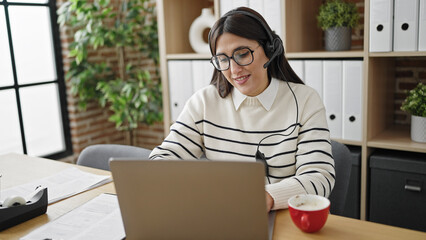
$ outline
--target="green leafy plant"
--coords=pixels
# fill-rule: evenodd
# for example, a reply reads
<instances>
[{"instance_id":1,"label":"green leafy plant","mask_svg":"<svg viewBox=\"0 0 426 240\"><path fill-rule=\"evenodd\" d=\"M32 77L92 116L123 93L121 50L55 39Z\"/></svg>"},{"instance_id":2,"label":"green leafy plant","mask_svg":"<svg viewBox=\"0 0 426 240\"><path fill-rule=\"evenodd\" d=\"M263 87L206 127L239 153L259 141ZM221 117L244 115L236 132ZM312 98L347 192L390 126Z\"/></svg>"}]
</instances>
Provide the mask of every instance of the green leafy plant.
<instances>
[{"instance_id":1,"label":"green leafy plant","mask_svg":"<svg viewBox=\"0 0 426 240\"><path fill-rule=\"evenodd\" d=\"M347 27L354 28L358 25L359 15L356 7L354 3L348 3L341 0L327 0L327 2L320 6L319 13L317 17L319 27L325 30L334 27Z\"/></svg>"},{"instance_id":2,"label":"green leafy plant","mask_svg":"<svg viewBox=\"0 0 426 240\"><path fill-rule=\"evenodd\" d=\"M133 145L132 131L137 128L139 123L151 124L162 119L162 105L161 82L159 78L153 79L149 70L139 69L143 59L148 58L152 59L155 67L155 73L158 77L159 50L158 46L157 23L155 13L155 6L148 0L126 0L120 1L100 0L69 0L58 9L58 21L62 26L67 25L75 32L73 41L70 45L69 57L73 60L65 77L70 81L72 94L78 97L78 105L81 110L86 109L87 103L94 100L99 102L102 107L108 107L113 112L109 120L115 123L117 129L129 131L131 144ZM89 52L107 49L117 54L119 63L114 63L105 59L90 59ZM126 58L129 52L133 53L131 58ZM134 52L138 52L138 56L135 60Z\"/></svg>"},{"instance_id":3,"label":"green leafy plant","mask_svg":"<svg viewBox=\"0 0 426 240\"><path fill-rule=\"evenodd\" d=\"M415 88L409 91L407 96L403 103L402 102L401 110L405 111L415 116L426 117L426 85L425 85L420 82Z\"/></svg>"}]
</instances>

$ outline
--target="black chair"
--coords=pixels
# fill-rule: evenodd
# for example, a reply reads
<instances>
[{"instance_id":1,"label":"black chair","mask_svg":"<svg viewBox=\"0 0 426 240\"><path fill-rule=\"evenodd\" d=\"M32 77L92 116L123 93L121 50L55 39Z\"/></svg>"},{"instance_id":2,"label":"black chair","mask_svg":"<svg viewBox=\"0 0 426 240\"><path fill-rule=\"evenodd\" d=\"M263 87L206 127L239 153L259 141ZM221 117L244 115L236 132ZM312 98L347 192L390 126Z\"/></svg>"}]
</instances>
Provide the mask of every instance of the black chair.
<instances>
[{"instance_id":1,"label":"black chair","mask_svg":"<svg viewBox=\"0 0 426 240\"><path fill-rule=\"evenodd\" d=\"M77 161L77 165L81 165L105 170L110 170L109 165L109 161L111 157L118 158L127 158L148 159L151 150L139 147L125 145L111 144L98 144L96 145L92 145L87 147L81 152Z\"/></svg>"},{"instance_id":2,"label":"black chair","mask_svg":"<svg viewBox=\"0 0 426 240\"><path fill-rule=\"evenodd\" d=\"M352 156L350 151L347 146L341 143L331 140L332 152L335 162L336 181L332 192L329 198L331 203L330 210L331 213L337 215L343 215L345 207L346 199L348 192L352 165L351 158Z\"/></svg>"}]
</instances>

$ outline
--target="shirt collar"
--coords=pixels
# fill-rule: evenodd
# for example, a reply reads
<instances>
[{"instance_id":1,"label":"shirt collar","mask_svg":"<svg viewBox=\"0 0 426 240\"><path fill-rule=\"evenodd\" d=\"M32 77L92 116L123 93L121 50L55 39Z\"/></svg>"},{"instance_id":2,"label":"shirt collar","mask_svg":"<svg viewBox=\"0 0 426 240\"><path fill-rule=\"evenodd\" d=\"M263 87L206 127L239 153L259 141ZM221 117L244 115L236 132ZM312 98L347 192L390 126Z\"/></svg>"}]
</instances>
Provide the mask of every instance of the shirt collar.
<instances>
[{"instance_id":1,"label":"shirt collar","mask_svg":"<svg viewBox=\"0 0 426 240\"><path fill-rule=\"evenodd\" d=\"M265 109L268 111L270 110L275 99L277 95L278 89L278 80L274 78L272 78L271 82L269 85L263 92L256 96L256 97ZM234 106L237 111L241 105L248 96L247 96L243 94L239 91L234 89L233 87L232 95Z\"/></svg>"}]
</instances>

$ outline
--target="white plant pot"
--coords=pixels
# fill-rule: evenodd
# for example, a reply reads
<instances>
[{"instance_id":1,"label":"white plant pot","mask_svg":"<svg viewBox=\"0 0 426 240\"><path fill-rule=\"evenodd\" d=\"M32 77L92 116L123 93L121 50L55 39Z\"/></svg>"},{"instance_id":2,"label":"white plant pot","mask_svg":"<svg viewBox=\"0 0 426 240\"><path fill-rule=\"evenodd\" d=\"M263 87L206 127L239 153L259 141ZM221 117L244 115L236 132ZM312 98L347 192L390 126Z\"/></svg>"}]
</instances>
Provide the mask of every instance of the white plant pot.
<instances>
[{"instance_id":1,"label":"white plant pot","mask_svg":"<svg viewBox=\"0 0 426 240\"><path fill-rule=\"evenodd\" d=\"M209 53L210 49L208 44L203 38L203 33L205 29L208 29L212 27L215 22L215 18L213 14L212 9L208 8L203 8L202 11L201 15L194 20L190 27L189 34L189 38L190 44L194 51L198 53Z\"/></svg>"},{"instance_id":2,"label":"white plant pot","mask_svg":"<svg viewBox=\"0 0 426 240\"><path fill-rule=\"evenodd\" d=\"M411 139L416 142L426 143L426 117L414 116L413 114L411 117Z\"/></svg>"}]
</instances>

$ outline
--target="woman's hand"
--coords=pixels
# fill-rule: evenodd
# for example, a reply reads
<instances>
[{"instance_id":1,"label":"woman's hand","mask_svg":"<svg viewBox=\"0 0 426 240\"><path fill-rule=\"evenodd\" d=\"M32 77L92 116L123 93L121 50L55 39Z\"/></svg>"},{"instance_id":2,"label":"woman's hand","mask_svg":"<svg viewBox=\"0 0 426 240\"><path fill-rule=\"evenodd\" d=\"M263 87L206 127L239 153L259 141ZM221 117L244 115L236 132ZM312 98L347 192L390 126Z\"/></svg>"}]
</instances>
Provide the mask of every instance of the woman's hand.
<instances>
[{"instance_id":1,"label":"woman's hand","mask_svg":"<svg viewBox=\"0 0 426 240\"><path fill-rule=\"evenodd\" d=\"M274 200L268 192L266 192L266 201L267 211L269 212L272 208L274 204Z\"/></svg>"}]
</instances>

